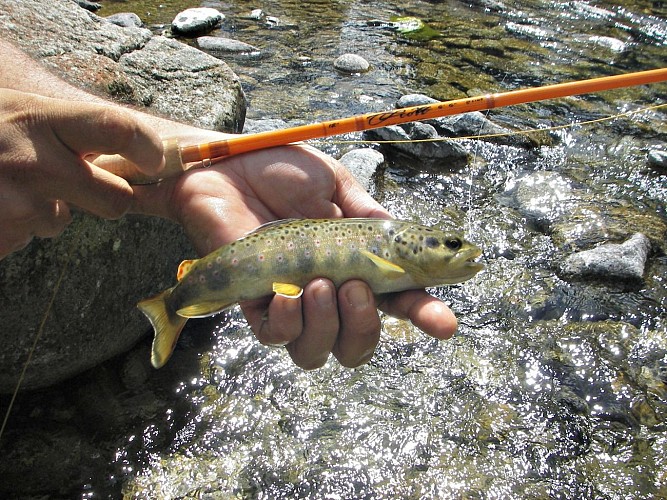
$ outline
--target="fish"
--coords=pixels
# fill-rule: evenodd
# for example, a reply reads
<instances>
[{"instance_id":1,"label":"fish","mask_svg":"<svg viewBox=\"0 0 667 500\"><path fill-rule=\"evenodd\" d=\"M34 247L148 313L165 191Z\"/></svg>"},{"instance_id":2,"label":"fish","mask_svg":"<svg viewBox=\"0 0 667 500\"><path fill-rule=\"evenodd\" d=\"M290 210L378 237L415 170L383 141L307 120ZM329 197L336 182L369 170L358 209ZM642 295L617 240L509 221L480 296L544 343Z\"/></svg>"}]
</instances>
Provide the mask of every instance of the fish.
<instances>
[{"instance_id":1,"label":"fish","mask_svg":"<svg viewBox=\"0 0 667 500\"><path fill-rule=\"evenodd\" d=\"M150 361L156 369L164 366L172 354L180 334L188 319L209 316L225 310L240 302L277 294L292 298L300 297L306 284L316 278L328 278L338 287L350 279L365 280L375 295L463 282L471 278L484 267L476 260L483 252L456 231L445 231L403 220L360 218L336 219L285 219L264 224L241 238L223 246L200 259L183 261L177 270L177 284L152 297L142 300L137 305L152 324L155 333Z\"/></svg>"}]
</instances>

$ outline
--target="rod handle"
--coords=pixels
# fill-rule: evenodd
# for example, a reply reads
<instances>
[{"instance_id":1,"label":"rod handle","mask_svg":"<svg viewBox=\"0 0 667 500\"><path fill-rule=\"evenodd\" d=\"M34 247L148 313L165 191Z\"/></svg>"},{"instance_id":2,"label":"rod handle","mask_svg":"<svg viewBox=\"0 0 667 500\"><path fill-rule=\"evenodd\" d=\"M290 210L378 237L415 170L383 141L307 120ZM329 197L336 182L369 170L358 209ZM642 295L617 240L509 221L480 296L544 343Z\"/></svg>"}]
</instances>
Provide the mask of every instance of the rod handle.
<instances>
[{"instance_id":1,"label":"rod handle","mask_svg":"<svg viewBox=\"0 0 667 500\"><path fill-rule=\"evenodd\" d=\"M131 184L152 184L164 179L182 174L186 169L182 162L181 152L177 138L171 138L163 141L165 161L164 169L154 176L148 175L144 173L133 163L119 155L101 155L91 162L96 166L125 179Z\"/></svg>"}]
</instances>

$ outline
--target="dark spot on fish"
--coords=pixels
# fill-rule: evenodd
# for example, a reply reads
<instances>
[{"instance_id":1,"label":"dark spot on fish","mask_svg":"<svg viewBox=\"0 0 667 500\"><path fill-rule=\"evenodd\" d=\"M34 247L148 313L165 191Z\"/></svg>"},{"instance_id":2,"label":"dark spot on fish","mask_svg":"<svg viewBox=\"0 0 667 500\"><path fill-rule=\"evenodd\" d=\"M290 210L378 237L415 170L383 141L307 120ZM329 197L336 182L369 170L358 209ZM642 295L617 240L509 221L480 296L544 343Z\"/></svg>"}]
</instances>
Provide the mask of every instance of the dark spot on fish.
<instances>
[{"instance_id":1,"label":"dark spot on fish","mask_svg":"<svg viewBox=\"0 0 667 500\"><path fill-rule=\"evenodd\" d=\"M390 229L388 233L390 235L388 236L393 236L395 234L395 230L394 229Z\"/></svg>"},{"instance_id":2,"label":"dark spot on fish","mask_svg":"<svg viewBox=\"0 0 667 500\"><path fill-rule=\"evenodd\" d=\"M458 238L451 238L446 240L445 241L445 245L451 250L457 251L458 250L463 246L462 241Z\"/></svg>"},{"instance_id":3,"label":"dark spot on fish","mask_svg":"<svg viewBox=\"0 0 667 500\"><path fill-rule=\"evenodd\" d=\"M440 244L440 243L437 238L430 236L426 238L425 243L427 247L432 248L437 248Z\"/></svg>"}]
</instances>

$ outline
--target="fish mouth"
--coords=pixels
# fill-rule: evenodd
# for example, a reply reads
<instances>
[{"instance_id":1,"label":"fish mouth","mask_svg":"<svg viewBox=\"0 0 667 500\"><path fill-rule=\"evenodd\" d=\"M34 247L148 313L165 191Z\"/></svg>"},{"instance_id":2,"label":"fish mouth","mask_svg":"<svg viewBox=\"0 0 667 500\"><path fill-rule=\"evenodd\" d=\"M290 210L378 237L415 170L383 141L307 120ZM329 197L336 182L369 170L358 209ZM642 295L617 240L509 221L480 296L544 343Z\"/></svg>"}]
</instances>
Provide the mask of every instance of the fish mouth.
<instances>
[{"instance_id":1,"label":"fish mouth","mask_svg":"<svg viewBox=\"0 0 667 500\"><path fill-rule=\"evenodd\" d=\"M482 250L476 247L474 247L458 253L454 259L457 265L458 270L457 274L461 281L467 280L483 269L485 265L475 260L482 255Z\"/></svg>"}]
</instances>

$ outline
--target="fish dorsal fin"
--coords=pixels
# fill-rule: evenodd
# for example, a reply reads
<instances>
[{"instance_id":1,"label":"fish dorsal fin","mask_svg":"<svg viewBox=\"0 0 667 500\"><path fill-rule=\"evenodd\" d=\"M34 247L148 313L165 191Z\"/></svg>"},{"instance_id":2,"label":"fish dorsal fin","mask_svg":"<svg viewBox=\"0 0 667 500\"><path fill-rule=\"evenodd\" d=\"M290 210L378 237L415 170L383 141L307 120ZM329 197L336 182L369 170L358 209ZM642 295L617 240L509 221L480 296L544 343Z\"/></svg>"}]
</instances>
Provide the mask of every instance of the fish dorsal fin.
<instances>
[{"instance_id":1,"label":"fish dorsal fin","mask_svg":"<svg viewBox=\"0 0 667 500\"><path fill-rule=\"evenodd\" d=\"M178 268L177 273L177 280L180 281L182 280L184 276L188 273L192 266L197 260L193 260L185 260L181 262Z\"/></svg>"},{"instance_id":2,"label":"fish dorsal fin","mask_svg":"<svg viewBox=\"0 0 667 500\"><path fill-rule=\"evenodd\" d=\"M396 278L401 276L405 274L405 270L401 267L389 261L366 250L360 250L360 253L370 259L381 271L386 277L391 278Z\"/></svg>"},{"instance_id":3,"label":"fish dorsal fin","mask_svg":"<svg viewBox=\"0 0 667 500\"><path fill-rule=\"evenodd\" d=\"M290 298L296 298L300 297L303 293L303 289L299 286L294 284L274 282L272 287L274 292L278 295Z\"/></svg>"},{"instance_id":4,"label":"fish dorsal fin","mask_svg":"<svg viewBox=\"0 0 667 500\"><path fill-rule=\"evenodd\" d=\"M300 219L293 218L284 219L276 220L265 223L246 233L246 236L262 232L269 229L291 222L295 221Z\"/></svg>"},{"instance_id":5,"label":"fish dorsal fin","mask_svg":"<svg viewBox=\"0 0 667 500\"><path fill-rule=\"evenodd\" d=\"M177 315L186 318L196 318L207 317L222 311L234 305L234 303L224 302L218 302L208 301L206 302L202 302L181 308L176 311Z\"/></svg>"}]
</instances>

